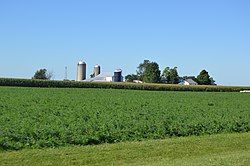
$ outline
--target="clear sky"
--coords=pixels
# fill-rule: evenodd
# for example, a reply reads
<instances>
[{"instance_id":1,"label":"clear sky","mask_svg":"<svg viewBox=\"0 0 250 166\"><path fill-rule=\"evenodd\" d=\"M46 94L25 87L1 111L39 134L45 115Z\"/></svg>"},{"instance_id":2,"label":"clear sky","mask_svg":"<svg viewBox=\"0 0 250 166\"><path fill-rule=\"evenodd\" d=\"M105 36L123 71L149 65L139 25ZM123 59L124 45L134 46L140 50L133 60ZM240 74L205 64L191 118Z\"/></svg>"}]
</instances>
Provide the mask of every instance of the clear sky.
<instances>
[{"instance_id":1,"label":"clear sky","mask_svg":"<svg viewBox=\"0 0 250 166\"><path fill-rule=\"evenodd\" d=\"M84 60L87 64L87 75L91 74L95 64L100 64L103 71L111 72L118 68L123 69L123 75L135 73L137 65L145 59L158 62L162 71L165 66L173 67L177 65L180 76L189 75L196 75L205 68L218 84L229 85L250 85L250 0L0 0L0 77L31 78L37 69L46 68L54 73L56 79L64 79L64 67L68 66L68 79L76 79L76 65L79 60Z\"/></svg>"}]
</instances>

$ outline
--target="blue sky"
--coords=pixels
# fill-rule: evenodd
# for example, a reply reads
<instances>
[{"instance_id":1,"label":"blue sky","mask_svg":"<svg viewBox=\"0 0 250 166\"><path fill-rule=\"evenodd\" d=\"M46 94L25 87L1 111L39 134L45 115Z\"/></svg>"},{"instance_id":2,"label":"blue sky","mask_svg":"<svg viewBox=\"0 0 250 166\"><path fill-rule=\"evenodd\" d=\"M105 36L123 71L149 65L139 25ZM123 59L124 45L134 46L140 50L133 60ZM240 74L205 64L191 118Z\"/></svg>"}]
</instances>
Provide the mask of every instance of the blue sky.
<instances>
[{"instance_id":1,"label":"blue sky","mask_svg":"<svg viewBox=\"0 0 250 166\"><path fill-rule=\"evenodd\" d=\"M76 65L79 60L84 60L87 64L88 75L92 73L94 64L100 64L103 71L110 72L117 68L123 69L123 75L134 73L139 63L146 59L158 62L162 71L167 66L173 67L177 65L180 76L189 75L198 75L202 69L206 69L218 84L229 85L250 85L250 0L148 0L43 0L0 0L0 77L31 78L37 69L46 68L54 73L56 79L64 79L64 67L68 66L68 79L76 79Z\"/></svg>"}]
</instances>

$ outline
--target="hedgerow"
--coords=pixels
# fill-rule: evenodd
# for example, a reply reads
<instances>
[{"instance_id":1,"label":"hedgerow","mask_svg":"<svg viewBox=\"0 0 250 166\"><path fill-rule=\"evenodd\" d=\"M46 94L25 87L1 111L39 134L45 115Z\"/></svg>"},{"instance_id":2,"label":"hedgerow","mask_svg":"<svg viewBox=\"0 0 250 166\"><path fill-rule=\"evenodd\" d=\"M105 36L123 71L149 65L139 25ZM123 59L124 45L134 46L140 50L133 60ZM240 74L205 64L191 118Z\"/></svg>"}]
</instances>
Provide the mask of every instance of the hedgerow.
<instances>
[{"instance_id":1,"label":"hedgerow","mask_svg":"<svg viewBox=\"0 0 250 166\"><path fill-rule=\"evenodd\" d=\"M27 79L20 79L4 78L0 78L0 86L7 86L28 87L44 87L65 88L93 88L114 89L121 89L142 90L163 91L191 91L222 92L238 92L242 90L250 90L250 87L246 87L224 86L203 86L199 85L191 86L178 85L162 84L149 84L145 83L141 84L131 83L127 83L121 82L123 83L106 82L108 83L102 82L88 82L66 81L45 80Z\"/></svg>"}]
</instances>

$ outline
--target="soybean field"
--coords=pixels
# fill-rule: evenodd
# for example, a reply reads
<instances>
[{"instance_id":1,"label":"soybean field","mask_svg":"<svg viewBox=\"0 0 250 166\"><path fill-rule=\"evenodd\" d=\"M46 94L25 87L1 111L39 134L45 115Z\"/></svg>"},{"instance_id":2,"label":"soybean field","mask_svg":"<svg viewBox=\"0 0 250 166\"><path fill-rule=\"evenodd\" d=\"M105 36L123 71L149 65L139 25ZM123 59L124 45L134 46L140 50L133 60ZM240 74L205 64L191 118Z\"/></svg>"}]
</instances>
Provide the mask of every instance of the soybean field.
<instances>
[{"instance_id":1,"label":"soybean field","mask_svg":"<svg viewBox=\"0 0 250 166\"><path fill-rule=\"evenodd\" d=\"M222 92L185 92L153 91L126 90L118 89L106 89L44 88L4 87L0 87L0 150L18 150L24 148L32 148L55 147L73 145L85 145L105 143L112 143L126 141L133 141L153 139L162 139L170 137L224 133L247 132L250 130L250 93Z\"/></svg>"}]
</instances>

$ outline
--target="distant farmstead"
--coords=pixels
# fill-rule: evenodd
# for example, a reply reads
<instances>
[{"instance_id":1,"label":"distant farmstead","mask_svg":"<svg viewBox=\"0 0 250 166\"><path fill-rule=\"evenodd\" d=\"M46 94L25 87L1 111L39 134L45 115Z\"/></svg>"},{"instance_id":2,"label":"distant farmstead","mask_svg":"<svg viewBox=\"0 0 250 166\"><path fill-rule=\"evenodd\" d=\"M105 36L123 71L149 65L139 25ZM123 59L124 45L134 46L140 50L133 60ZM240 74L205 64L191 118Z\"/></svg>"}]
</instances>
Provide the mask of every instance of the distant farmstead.
<instances>
[{"instance_id":1,"label":"distant farmstead","mask_svg":"<svg viewBox=\"0 0 250 166\"><path fill-rule=\"evenodd\" d=\"M97 64L97 65L94 66L94 70L92 74L90 76L91 78L86 79L86 63L83 61L79 61L77 65L77 76L76 81L94 82L123 82L122 70L121 69L117 69L112 73L101 73L101 66Z\"/></svg>"}]
</instances>

